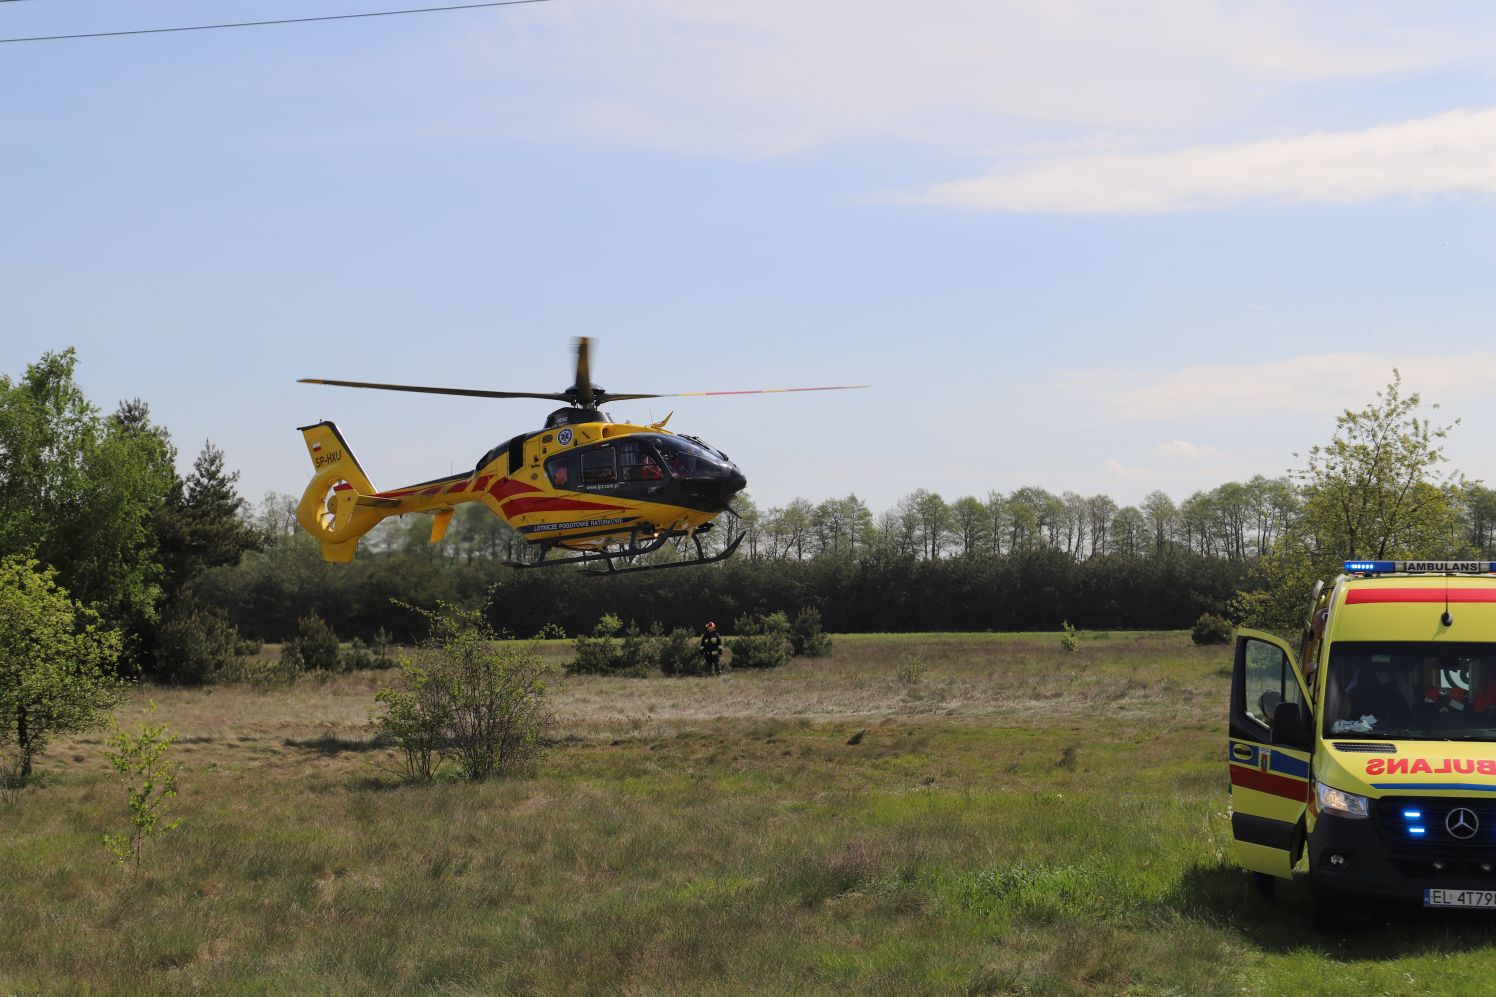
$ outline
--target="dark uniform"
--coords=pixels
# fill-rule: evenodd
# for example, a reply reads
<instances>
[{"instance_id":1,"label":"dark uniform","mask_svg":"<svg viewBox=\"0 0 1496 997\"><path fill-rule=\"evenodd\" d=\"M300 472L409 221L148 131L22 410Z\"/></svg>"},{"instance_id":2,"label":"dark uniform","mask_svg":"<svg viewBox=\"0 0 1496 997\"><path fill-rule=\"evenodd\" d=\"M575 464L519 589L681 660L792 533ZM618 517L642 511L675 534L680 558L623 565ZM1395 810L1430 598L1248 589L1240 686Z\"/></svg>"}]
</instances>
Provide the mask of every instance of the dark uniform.
<instances>
[{"instance_id":1,"label":"dark uniform","mask_svg":"<svg viewBox=\"0 0 1496 997\"><path fill-rule=\"evenodd\" d=\"M720 661L722 650L722 638L715 628L708 628L704 633L701 639L700 653L703 657L706 674L720 675Z\"/></svg>"}]
</instances>

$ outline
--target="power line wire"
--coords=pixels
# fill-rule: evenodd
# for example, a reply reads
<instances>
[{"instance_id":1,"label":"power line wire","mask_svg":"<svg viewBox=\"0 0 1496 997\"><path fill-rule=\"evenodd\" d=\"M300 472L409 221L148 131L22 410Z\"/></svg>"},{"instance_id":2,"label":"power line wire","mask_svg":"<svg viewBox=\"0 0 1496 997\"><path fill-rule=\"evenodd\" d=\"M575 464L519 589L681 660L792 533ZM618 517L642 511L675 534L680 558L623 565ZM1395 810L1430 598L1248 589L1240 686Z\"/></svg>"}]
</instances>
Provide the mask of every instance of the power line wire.
<instances>
[{"instance_id":1,"label":"power line wire","mask_svg":"<svg viewBox=\"0 0 1496 997\"><path fill-rule=\"evenodd\" d=\"M0 44L81 39L182 32L328 21L403 15L550 2L550 0L490 0L490 2L467 3L454 5L297 18L185 26L43 36L0 38ZM17 0L0 0L0 2L17 2Z\"/></svg>"}]
</instances>

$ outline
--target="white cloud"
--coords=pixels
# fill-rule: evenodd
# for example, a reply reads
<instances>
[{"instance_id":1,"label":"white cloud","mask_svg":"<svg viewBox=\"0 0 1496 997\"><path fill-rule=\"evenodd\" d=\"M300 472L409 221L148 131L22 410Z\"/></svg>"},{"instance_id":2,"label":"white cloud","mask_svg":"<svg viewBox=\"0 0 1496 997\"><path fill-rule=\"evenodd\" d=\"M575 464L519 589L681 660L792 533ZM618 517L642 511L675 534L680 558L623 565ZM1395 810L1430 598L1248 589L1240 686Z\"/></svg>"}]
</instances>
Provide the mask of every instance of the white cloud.
<instances>
[{"instance_id":1,"label":"white cloud","mask_svg":"<svg viewBox=\"0 0 1496 997\"><path fill-rule=\"evenodd\" d=\"M451 63L501 102L485 118L495 128L555 131L651 147L721 154L778 155L839 143L916 142L955 152L1014 150L1035 142L1108 141L1103 133L1238 125L1243 116L1305 83L1375 77L1480 61L1490 51L1489 32L1441 25L1425 11L1366 4L1348 12L1284 2L1238 3L1165 0L1134 4L954 1L925 9L887 0L822 0L811 4L769 0L722 0L684 5L675 0L570 0L495 20L466 19Z\"/></svg>"},{"instance_id":2,"label":"white cloud","mask_svg":"<svg viewBox=\"0 0 1496 997\"><path fill-rule=\"evenodd\" d=\"M1106 470L1109 474L1121 478L1131 478L1148 476L1151 472L1144 468L1124 465L1121 461L1114 458L1106 458L1103 463Z\"/></svg>"},{"instance_id":3,"label":"white cloud","mask_svg":"<svg viewBox=\"0 0 1496 997\"><path fill-rule=\"evenodd\" d=\"M1212 459L1222 456L1220 451L1213 446L1196 444L1183 440L1173 440L1156 446L1153 452L1157 455L1164 458L1189 460Z\"/></svg>"},{"instance_id":4,"label":"white cloud","mask_svg":"<svg viewBox=\"0 0 1496 997\"><path fill-rule=\"evenodd\" d=\"M1496 108L1476 111L1454 111L1416 120L1355 131L1316 133L1295 138L1192 148L1161 154L1117 154L1058 158L985 177L947 182L932 188L922 200L979 209L1016 212L1137 213L1226 208L1249 203L1358 203L1391 196L1417 197L1496 193Z\"/></svg>"},{"instance_id":5,"label":"white cloud","mask_svg":"<svg viewBox=\"0 0 1496 997\"><path fill-rule=\"evenodd\" d=\"M1428 404L1490 397L1496 390L1496 353L1480 352L1445 356L1391 356L1355 353L1303 356L1281 361L1236 365L1197 365L1156 374L1114 370L1082 371L1065 379L1065 385L1079 396L1100 399L1114 418L1140 421L1218 418L1248 421L1270 414L1311 413L1363 408L1389 382L1394 367L1401 372L1404 393L1418 392Z\"/></svg>"}]
</instances>

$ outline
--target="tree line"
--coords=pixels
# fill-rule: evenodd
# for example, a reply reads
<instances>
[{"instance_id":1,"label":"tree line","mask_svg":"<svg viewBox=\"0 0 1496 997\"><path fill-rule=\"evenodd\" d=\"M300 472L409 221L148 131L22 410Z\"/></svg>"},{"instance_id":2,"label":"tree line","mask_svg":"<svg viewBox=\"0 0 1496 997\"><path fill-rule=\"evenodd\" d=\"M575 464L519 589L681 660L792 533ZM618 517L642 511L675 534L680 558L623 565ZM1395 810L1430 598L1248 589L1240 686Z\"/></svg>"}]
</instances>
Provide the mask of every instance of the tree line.
<instances>
[{"instance_id":1,"label":"tree line","mask_svg":"<svg viewBox=\"0 0 1496 997\"><path fill-rule=\"evenodd\" d=\"M1343 416L1329 445L1311 448L1305 467L1283 477L1229 482L1178 501L1157 490L1132 507L1104 495L1055 494L1036 486L953 499L920 487L879 513L855 495L761 509L746 495L706 538L709 552L746 533L737 556L723 564L605 578L572 568L515 571L504 562L525 557L525 543L504 522L476 505L462 506L443 543L429 546L426 516L391 519L367 536L353 565L328 565L295 523L296 497L272 493L251 508L240 495L224 454L207 441L187 475L178 474L176 444L140 399L123 402L108 416L86 399L72 377L76 358L71 350L44 356L19 378L0 377L0 555L25 556L55 574L55 584L121 632L124 665L182 679L165 658L231 653L241 639L284 642L312 612L329 621L343 639L414 641L424 634L423 611L444 604L483 611L492 625L519 636L548 625L584 634L607 612L643 625L697 627L709 617L727 626L741 615L816 609L830 631L1055 629L1065 620L1089 628L1184 628L1205 612L1285 622L1308 593L1307 576L1333 577L1340 559L1351 557L1496 555L1496 491L1441 471L1443 428L1418 418L1419 396L1403 397L1397 377L1366 411ZM682 555L668 547L650 558L666 562Z\"/></svg>"}]
</instances>

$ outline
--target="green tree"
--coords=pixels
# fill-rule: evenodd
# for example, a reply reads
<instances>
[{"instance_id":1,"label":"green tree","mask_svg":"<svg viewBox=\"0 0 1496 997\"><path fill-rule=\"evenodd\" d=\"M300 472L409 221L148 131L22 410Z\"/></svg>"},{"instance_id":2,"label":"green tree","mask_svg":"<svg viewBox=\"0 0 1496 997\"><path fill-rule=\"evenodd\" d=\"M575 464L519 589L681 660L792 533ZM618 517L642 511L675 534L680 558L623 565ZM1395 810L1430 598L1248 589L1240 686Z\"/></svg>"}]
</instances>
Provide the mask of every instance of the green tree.
<instances>
[{"instance_id":1,"label":"green tree","mask_svg":"<svg viewBox=\"0 0 1496 997\"><path fill-rule=\"evenodd\" d=\"M267 538L245 515L246 503L237 493L235 486L240 473L225 470L225 453L208 441L194 462L193 471L184 482L176 482L167 498L160 536L161 556L166 573L165 587L170 594L177 594L194 578L209 568L236 565L247 551L262 549Z\"/></svg>"},{"instance_id":2,"label":"green tree","mask_svg":"<svg viewBox=\"0 0 1496 997\"><path fill-rule=\"evenodd\" d=\"M55 736L96 728L120 699L121 685L112 673L122 647L119 633L103 624L94 610L75 604L56 582L56 572L21 554L0 557L0 749L5 759L4 782L13 787L31 776L33 760Z\"/></svg>"},{"instance_id":3,"label":"green tree","mask_svg":"<svg viewBox=\"0 0 1496 997\"><path fill-rule=\"evenodd\" d=\"M959 539L962 555L967 558L974 557L987 546L989 521L986 507L982 501L972 496L966 496L959 499L950 506L950 513L955 533Z\"/></svg>"},{"instance_id":4,"label":"green tree","mask_svg":"<svg viewBox=\"0 0 1496 997\"><path fill-rule=\"evenodd\" d=\"M1465 492L1465 501L1471 541L1477 552L1483 556L1489 556L1496 551L1496 491L1483 485L1468 485Z\"/></svg>"},{"instance_id":5,"label":"green tree","mask_svg":"<svg viewBox=\"0 0 1496 997\"><path fill-rule=\"evenodd\" d=\"M1460 473L1444 471L1443 441L1455 424L1440 426L1418 415L1422 403L1419 394L1403 395L1400 374L1394 369L1392 380L1364 410L1343 412L1330 443L1309 449L1304 467L1295 474L1304 500L1296 522L1259 562L1256 590L1239 595L1239 605L1247 625L1296 636L1305 621L1314 580L1334 578L1346 559L1399 559L1458 555L1466 549L1462 511L1464 480Z\"/></svg>"},{"instance_id":6,"label":"green tree","mask_svg":"<svg viewBox=\"0 0 1496 997\"><path fill-rule=\"evenodd\" d=\"M75 352L46 353L18 379L0 375L0 556L24 552L57 570L58 583L77 601L94 607L108 620L138 633L154 620L161 589L153 522L172 484L171 449L163 434L150 428L142 405L122 407L122 417L104 419L74 382Z\"/></svg>"}]
</instances>

